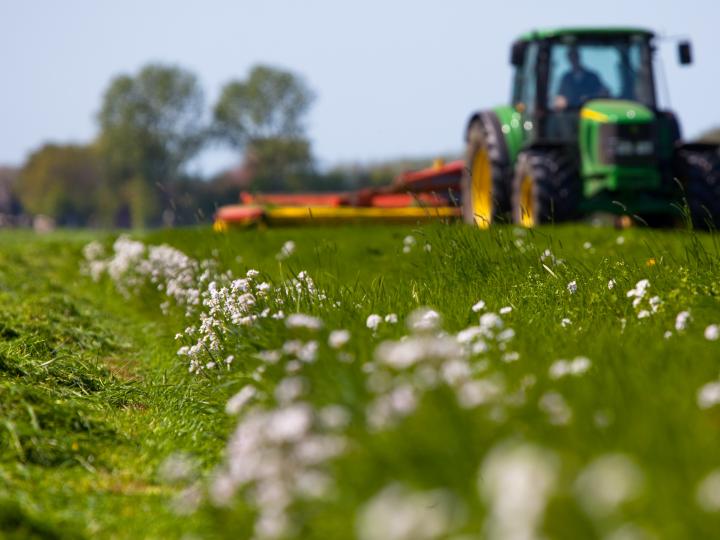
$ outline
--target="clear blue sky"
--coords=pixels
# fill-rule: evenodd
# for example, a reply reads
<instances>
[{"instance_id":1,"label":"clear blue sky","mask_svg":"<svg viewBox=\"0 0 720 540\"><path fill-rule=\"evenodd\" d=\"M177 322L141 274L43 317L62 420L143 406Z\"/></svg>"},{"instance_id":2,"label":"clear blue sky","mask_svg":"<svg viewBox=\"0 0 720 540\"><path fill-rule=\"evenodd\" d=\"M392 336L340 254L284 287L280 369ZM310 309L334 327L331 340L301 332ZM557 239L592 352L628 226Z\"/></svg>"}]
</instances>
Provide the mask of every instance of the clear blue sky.
<instances>
[{"instance_id":1,"label":"clear blue sky","mask_svg":"<svg viewBox=\"0 0 720 540\"><path fill-rule=\"evenodd\" d=\"M460 151L463 124L470 111L506 101L509 90L508 45L517 34L532 28L563 25L642 25L668 35L691 36L695 50L695 64L688 68L678 67L674 46L670 41L660 46L672 107L679 113L688 137L720 124L720 1L620 0L471 1L373 0L346 2L339 0L192 0L125 0L116 2L93 0L2 0L0 7L0 164L20 164L31 150L46 142L84 142L96 135L95 115L108 82L115 74L136 72L145 62L174 62L197 73L210 105L224 82L243 77L256 62L278 65L302 74L318 96L308 118L315 153L323 165ZM228 152L207 152L194 166L209 174L232 164L236 157Z\"/></svg>"}]
</instances>

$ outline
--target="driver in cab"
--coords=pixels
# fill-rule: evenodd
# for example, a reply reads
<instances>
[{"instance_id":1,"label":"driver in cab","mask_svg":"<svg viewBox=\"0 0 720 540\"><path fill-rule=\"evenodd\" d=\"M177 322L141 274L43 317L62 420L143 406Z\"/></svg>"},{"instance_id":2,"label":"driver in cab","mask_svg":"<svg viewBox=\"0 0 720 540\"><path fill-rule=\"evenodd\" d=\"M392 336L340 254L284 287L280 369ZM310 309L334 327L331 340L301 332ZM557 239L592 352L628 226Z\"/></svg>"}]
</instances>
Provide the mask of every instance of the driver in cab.
<instances>
[{"instance_id":1,"label":"driver in cab","mask_svg":"<svg viewBox=\"0 0 720 540\"><path fill-rule=\"evenodd\" d=\"M581 62L579 52L577 46L571 46L568 51L568 60L571 67L562 77L557 94L554 101L555 110L578 109L587 101L594 98L602 97L606 97L610 94L607 88L603 83L598 74L584 67Z\"/></svg>"}]
</instances>

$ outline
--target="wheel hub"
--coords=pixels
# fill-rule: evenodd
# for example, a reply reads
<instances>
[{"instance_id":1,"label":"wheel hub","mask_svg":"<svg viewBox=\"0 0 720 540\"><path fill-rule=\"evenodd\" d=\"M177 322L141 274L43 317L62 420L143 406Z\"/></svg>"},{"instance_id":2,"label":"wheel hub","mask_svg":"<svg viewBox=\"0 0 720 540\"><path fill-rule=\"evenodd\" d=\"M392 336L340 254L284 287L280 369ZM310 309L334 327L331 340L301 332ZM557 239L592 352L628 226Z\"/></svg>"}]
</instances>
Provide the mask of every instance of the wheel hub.
<instances>
[{"instance_id":1,"label":"wheel hub","mask_svg":"<svg viewBox=\"0 0 720 540\"><path fill-rule=\"evenodd\" d=\"M493 208L492 195L492 170L490 160L486 148L481 148L475 155L473 161L471 175L471 191L472 209L475 221L480 228L485 229L489 227L492 221L492 212Z\"/></svg>"}]
</instances>

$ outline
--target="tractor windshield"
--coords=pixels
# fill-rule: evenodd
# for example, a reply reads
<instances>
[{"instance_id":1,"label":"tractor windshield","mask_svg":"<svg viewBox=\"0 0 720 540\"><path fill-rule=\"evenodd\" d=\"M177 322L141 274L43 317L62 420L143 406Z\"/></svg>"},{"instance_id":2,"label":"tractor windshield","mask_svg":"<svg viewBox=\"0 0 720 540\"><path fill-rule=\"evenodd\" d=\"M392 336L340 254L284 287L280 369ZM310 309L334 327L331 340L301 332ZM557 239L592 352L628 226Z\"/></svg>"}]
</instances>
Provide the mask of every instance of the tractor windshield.
<instances>
[{"instance_id":1,"label":"tractor windshield","mask_svg":"<svg viewBox=\"0 0 720 540\"><path fill-rule=\"evenodd\" d=\"M557 42L552 45L549 65L548 108L557 111L579 109L585 101L596 98L611 98L638 101L650 107L655 107L649 47L647 40L628 38L622 40Z\"/></svg>"}]
</instances>

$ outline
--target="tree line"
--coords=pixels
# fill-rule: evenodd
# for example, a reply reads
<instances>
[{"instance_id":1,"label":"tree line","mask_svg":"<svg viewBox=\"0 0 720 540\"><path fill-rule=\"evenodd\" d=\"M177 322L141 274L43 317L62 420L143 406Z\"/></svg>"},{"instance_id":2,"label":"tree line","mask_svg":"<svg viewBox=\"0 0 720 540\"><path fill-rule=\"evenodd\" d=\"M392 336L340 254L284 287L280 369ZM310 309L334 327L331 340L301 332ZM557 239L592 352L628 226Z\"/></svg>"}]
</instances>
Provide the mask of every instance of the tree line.
<instances>
[{"instance_id":1,"label":"tree line","mask_svg":"<svg viewBox=\"0 0 720 540\"><path fill-rule=\"evenodd\" d=\"M201 85L194 73L177 66L151 63L132 75L124 74L112 79L104 93L97 117L98 136L88 144L46 144L32 152L14 177L5 169L0 178L0 213L15 200L14 210L53 218L58 224L72 226L141 227L193 223L208 219L218 205L236 202L240 190L283 191L339 189L354 181L349 171L318 172L304 122L315 95L301 76L286 70L261 65L253 67L245 79L227 82L208 115ZM199 178L188 173L188 165L203 149L215 145L230 145L243 159L238 168L210 179Z\"/></svg>"}]
</instances>

